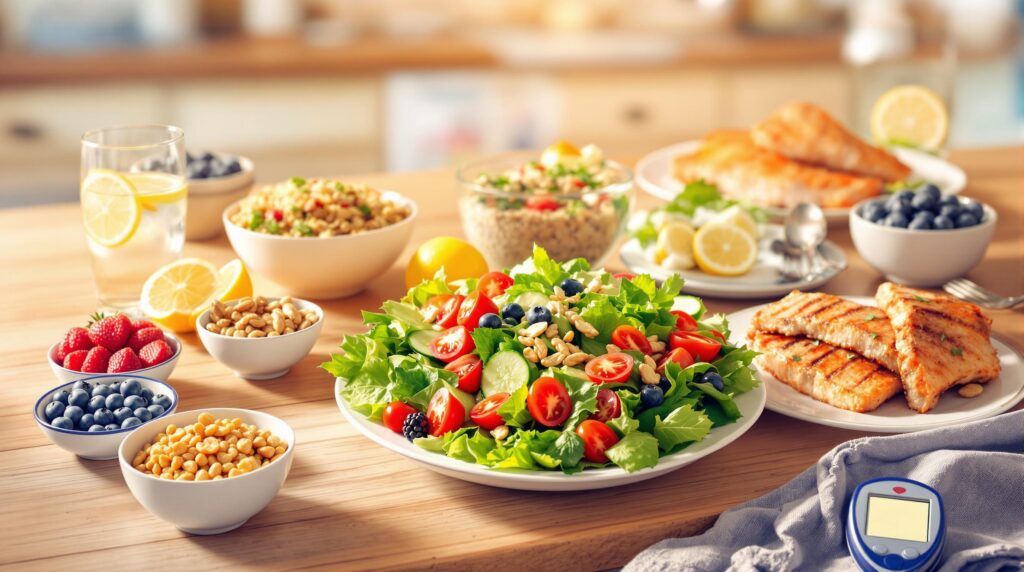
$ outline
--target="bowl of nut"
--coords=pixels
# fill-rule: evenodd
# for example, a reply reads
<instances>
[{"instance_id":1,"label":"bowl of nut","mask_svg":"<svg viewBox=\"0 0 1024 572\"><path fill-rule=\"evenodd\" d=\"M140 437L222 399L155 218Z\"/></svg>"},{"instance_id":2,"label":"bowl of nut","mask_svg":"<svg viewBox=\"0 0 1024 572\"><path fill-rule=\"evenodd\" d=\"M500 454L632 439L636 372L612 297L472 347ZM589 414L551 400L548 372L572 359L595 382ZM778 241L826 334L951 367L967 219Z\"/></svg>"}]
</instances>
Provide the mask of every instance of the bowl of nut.
<instances>
[{"instance_id":1,"label":"bowl of nut","mask_svg":"<svg viewBox=\"0 0 1024 572\"><path fill-rule=\"evenodd\" d=\"M293 177L288 181L255 190L244 199L228 207L223 214L223 222L231 245L248 268L280 285L290 294L310 298L338 298L358 293L393 264L408 243L417 214L416 203L398 193L327 179Z\"/></svg>"},{"instance_id":2,"label":"bowl of nut","mask_svg":"<svg viewBox=\"0 0 1024 572\"><path fill-rule=\"evenodd\" d=\"M132 433L121 443L117 453L122 474L129 489L141 505L156 516L191 534L204 535L218 534L236 529L268 505L283 485L292 464L295 445L294 431L286 422L272 415L253 410L224 408L176 413Z\"/></svg>"},{"instance_id":3,"label":"bowl of nut","mask_svg":"<svg viewBox=\"0 0 1024 572\"><path fill-rule=\"evenodd\" d=\"M243 378L253 380L265 380L280 377L310 352L316 341L323 324L324 312L319 306L311 302L286 296L279 298L254 296L226 302L216 301L197 318L197 330L200 340L211 356Z\"/></svg>"}]
</instances>

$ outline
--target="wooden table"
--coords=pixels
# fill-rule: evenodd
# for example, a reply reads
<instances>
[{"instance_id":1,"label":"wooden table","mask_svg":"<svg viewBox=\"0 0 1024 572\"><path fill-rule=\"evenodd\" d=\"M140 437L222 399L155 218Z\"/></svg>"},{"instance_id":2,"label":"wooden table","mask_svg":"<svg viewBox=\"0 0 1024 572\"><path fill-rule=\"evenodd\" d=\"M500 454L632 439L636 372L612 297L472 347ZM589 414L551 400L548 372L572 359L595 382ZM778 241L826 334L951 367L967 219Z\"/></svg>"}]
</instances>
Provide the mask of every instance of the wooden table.
<instances>
[{"instance_id":1,"label":"wooden table","mask_svg":"<svg viewBox=\"0 0 1024 572\"><path fill-rule=\"evenodd\" d=\"M284 378L261 382L241 381L207 355L194 335L184 336L185 352L171 380L182 399L180 410L225 406L261 409L285 419L296 428L298 446L293 469L282 491L268 507L236 532L214 537L189 536L150 515L128 493L116 462L83 461L48 443L29 414L35 399L56 383L44 359L46 350L69 326L83 322L96 304L77 205L58 205L0 212L3 307L0 350L4 366L4 398L0 403L0 507L0 568L90 569L110 566L153 569L299 568L599 569L622 565L644 547L664 537L695 534L707 528L721 511L780 486L837 444L865 433L812 425L767 411L746 435L722 451L671 474L630 487L579 493L551 494L494 489L443 477L369 442L341 419L332 394L333 380L319 368L344 334L360 331L359 310L376 308L384 299L398 297L402 290L402 263L398 263L357 297L324 304L328 318L315 350ZM952 159L967 170L970 181L967 193L994 206L1000 215L996 236L985 260L969 276L1007 295L1024 290L1024 199L1024 147L953 153ZM420 241L438 235L461 234L454 205L456 191L451 171L351 177L408 194L420 202L422 213L406 257ZM845 227L833 226L829 236L847 249L851 267L824 289L838 294L872 294L882 279L854 253ZM991 311L996 333L1019 348L1024 346L1024 322L1019 313ZM186 253L222 263L233 257L224 239L186 245ZM712 311L729 312L760 301L710 301ZM257 292L275 294L273 286L257 280ZM608 266L622 268L615 256Z\"/></svg>"}]
</instances>

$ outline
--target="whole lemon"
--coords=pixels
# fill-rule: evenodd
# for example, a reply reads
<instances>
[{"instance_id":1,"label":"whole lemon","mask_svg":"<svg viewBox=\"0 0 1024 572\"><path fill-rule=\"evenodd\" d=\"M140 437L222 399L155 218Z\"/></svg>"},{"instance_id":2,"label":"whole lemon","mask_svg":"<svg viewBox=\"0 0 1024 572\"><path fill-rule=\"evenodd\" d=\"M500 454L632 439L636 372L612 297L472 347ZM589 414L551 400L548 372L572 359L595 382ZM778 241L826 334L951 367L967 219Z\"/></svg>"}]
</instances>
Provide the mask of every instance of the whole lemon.
<instances>
[{"instance_id":1,"label":"whole lemon","mask_svg":"<svg viewBox=\"0 0 1024 572\"><path fill-rule=\"evenodd\" d=\"M487 272L489 268L482 254L468 242L454 237L436 237L423 243L412 256L407 266L405 277L406 288L411 288L424 280L431 279L439 269L444 268L447 280L451 281L469 278L478 278Z\"/></svg>"}]
</instances>

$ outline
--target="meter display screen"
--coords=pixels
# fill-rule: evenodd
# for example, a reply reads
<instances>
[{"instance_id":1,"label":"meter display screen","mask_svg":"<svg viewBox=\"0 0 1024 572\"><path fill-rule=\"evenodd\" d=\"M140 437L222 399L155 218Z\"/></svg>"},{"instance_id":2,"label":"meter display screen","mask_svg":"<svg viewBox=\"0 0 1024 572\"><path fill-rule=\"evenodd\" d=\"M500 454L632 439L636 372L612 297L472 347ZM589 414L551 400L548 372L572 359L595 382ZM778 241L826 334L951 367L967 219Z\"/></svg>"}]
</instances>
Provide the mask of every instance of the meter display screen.
<instances>
[{"instance_id":1,"label":"meter display screen","mask_svg":"<svg viewBox=\"0 0 1024 572\"><path fill-rule=\"evenodd\" d=\"M928 542L930 501L926 500L916 500L877 495L869 495L866 519L867 523L866 534L870 536L920 542Z\"/></svg>"}]
</instances>

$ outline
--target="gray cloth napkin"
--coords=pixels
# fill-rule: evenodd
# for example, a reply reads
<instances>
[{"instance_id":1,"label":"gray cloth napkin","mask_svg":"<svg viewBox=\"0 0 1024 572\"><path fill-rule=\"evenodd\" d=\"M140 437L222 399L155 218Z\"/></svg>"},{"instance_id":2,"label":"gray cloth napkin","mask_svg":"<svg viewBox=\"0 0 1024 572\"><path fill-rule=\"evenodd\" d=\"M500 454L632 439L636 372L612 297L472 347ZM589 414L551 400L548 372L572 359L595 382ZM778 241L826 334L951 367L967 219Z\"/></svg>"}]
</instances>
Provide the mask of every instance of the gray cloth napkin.
<instances>
[{"instance_id":1,"label":"gray cloth napkin","mask_svg":"<svg viewBox=\"0 0 1024 572\"><path fill-rule=\"evenodd\" d=\"M860 438L841 444L821 458L818 463L775 491L723 513L711 529L697 537L663 540L640 553L623 569L627 572L680 570L709 571L725 570L742 571L857 570L845 544L846 501L858 484L875 477L900 476L929 484L941 494L946 512L946 538L939 571L966 570L984 572L1024 569L1024 410L969 424L896 436Z\"/></svg>"}]
</instances>

